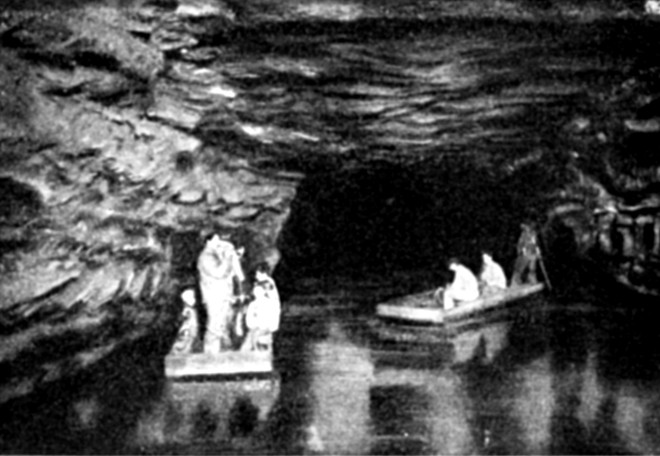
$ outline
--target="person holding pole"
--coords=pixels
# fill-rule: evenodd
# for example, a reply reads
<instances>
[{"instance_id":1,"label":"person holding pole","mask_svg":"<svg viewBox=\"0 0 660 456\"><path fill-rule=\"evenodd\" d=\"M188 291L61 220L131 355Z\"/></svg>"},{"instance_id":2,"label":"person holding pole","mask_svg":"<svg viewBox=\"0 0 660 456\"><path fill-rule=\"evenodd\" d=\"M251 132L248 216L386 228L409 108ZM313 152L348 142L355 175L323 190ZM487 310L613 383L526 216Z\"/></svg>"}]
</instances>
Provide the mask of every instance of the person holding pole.
<instances>
[{"instance_id":1,"label":"person holding pole","mask_svg":"<svg viewBox=\"0 0 660 456\"><path fill-rule=\"evenodd\" d=\"M519 286L525 284L533 284L538 283L537 270L537 264L540 264L542 273L546 276L542 261L537 232L530 223L521 223L522 232L517 245L517 251L518 255L514 265L514 269L511 281L511 286Z\"/></svg>"}]
</instances>

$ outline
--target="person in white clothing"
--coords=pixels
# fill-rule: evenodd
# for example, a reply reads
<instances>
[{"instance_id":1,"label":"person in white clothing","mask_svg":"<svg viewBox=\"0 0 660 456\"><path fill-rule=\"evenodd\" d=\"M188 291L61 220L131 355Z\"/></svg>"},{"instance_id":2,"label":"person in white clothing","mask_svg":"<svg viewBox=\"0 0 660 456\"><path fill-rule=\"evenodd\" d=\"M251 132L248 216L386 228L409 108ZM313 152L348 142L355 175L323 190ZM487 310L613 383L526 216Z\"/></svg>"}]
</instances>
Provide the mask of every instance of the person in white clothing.
<instances>
[{"instance_id":1,"label":"person in white clothing","mask_svg":"<svg viewBox=\"0 0 660 456\"><path fill-rule=\"evenodd\" d=\"M204 340L204 352L211 353L232 348L231 332L234 314L233 305L242 295L242 286L245 279L239 256L232 242L222 239L216 234L209 239L199 257L197 264L201 296L207 312L207 322Z\"/></svg>"},{"instance_id":2,"label":"person in white clothing","mask_svg":"<svg viewBox=\"0 0 660 456\"><path fill-rule=\"evenodd\" d=\"M255 273L255 280L252 291L253 297L247 308L245 315L245 325L248 331L244 342L241 348L243 350L247 350L270 349L272 344L272 335L279 329L281 308L281 304L279 294L275 283L268 273L268 265L264 263L257 266Z\"/></svg>"},{"instance_id":3,"label":"person in white clothing","mask_svg":"<svg viewBox=\"0 0 660 456\"><path fill-rule=\"evenodd\" d=\"M196 305L195 291L192 289L187 289L180 294L184 305L181 316L181 325L177 334L177 337L173 346L171 352L175 354L188 354L193 352L193 348L198 335L198 319Z\"/></svg>"},{"instance_id":4,"label":"person in white clothing","mask_svg":"<svg viewBox=\"0 0 660 456\"><path fill-rule=\"evenodd\" d=\"M479 283L482 294L491 294L494 292L501 290L506 289L507 285L507 281L506 276L501 266L493 260L491 254L483 251L482 256L483 265L479 277Z\"/></svg>"},{"instance_id":5,"label":"person in white clothing","mask_svg":"<svg viewBox=\"0 0 660 456\"><path fill-rule=\"evenodd\" d=\"M451 284L444 290L443 299L443 306L445 310L452 309L462 301L469 301L476 300L479 296L479 285L476 277L469 269L461 264L455 259L449 260L449 269L453 271L455 275Z\"/></svg>"}]
</instances>

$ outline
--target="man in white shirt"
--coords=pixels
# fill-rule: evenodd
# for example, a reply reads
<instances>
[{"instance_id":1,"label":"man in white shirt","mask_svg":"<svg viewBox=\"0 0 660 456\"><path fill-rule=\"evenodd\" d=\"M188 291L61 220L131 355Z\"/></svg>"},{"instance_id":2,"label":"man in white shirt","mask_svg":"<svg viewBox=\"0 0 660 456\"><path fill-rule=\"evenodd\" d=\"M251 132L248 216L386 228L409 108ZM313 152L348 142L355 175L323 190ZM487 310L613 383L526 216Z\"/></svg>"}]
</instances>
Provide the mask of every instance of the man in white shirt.
<instances>
[{"instance_id":1,"label":"man in white shirt","mask_svg":"<svg viewBox=\"0 0 660 456\"><path fill-rule=\"evenodd\" d=\"M471 301L476 300L479 296L479 285L476 277L469 269L461 264L455 259L449 260L449 269L455 273L453 281L445 290L443 296L443 306L446 311L453 308L462 301Z\"/></svg>"},{"instance_id":2,"label":"man in white shirt","mask_svg":"<svg viewBox=\"0 0 660 456\"><path fill-rule=\"evenodd\" d=\"M483 264L479 279L482 294L490 294L499 290L507 289L507 281L506 276L501 266L493 260L492 256L487 252L483 252L482 255Z\"/></svg>"}]
</instances>

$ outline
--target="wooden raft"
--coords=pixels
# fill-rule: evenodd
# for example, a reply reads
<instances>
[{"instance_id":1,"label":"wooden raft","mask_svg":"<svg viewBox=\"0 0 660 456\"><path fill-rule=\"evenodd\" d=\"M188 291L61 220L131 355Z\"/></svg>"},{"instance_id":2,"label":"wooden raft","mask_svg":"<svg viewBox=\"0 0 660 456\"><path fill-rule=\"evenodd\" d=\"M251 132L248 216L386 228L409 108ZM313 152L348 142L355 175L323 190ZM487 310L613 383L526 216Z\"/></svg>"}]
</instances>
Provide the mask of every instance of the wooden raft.
<instances>
[{"instance_id":1,"label":"wooden raft","mask_svg":"<svg viewBox=\"0 0 660 456\"><path fill-rule=\"evenodd\" d=\"M243 352L236 350L232 350L212 354L200 353L169 355L165 358L165 373L168 378L185 378L223 376L269 373L273 371L273 358L271 350Z\"/></svg>"},{"instance_id":2,"label":"wooden raft","mask_svg":"<svg viewBox=\"0 0 660 456\"><path fill-rule=\"evenodd\" d=\"M545 287L542 283L533 284L510 287L502 291L467 302L463 302L453 309L444 310L435 303L434 297L435 289L397 299L386 303L379 304L376 309L376 315L382 318L405 321L420 324L441 324L447 320L458 319L482 311L504 305L510 302L515 301L539 292Z\"/></svg>"}]
</instances>

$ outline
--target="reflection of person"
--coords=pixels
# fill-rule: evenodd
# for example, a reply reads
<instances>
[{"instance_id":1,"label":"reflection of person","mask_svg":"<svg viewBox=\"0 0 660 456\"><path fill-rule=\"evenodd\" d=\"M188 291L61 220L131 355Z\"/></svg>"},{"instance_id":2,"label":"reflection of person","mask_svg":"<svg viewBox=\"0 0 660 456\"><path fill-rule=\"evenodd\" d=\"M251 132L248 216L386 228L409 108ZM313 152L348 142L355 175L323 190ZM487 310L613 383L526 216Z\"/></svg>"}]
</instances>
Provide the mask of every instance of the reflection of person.
<instances>
[{"instance_id":1,"label":"reflection of person","mask_svg":"<svg viewBox=\"0 0 660 456\"><path fill-rule=\"evenodd\" d=\"M539 248L537 234L533 227L529 223L525 223L521 224L522 231L517 246L517 256L511 281L511 286L518 286L527 283L538 283L536 271L537 263L539 261L541 253Z\"/></svg>"},{"instance_id":2,"label":"reflection of person","mask_svg":"<svg viewBox=\"0 0 660 456\"><path fill-rule=\"evenodd\" d=\"M506 276L501 266L493 260L492 256L487 252L483 252L482 257L483 265L479 277L479 281L482 294L490 294L499 290L507 289L507 281Z\"/></svg>"},{"instance_id":3,"label":"reflection of person","mask_svg":"<svg viewBox=\"0 0 660 456\"><path fill-rule=\"evenodd\" d=\"M280 321L281 304L278 291L275 283L268 273L268 267L265 263L257 266L255 273L255 280L252 291L253 297L247 308L245 315L245 325L248 331L244 342L241 348L243 350L256 350L262 348L269 349L272 342L272 334L278 330Z\"/></svg>"},{"instance_id":4,"label":"reflection of person","mask_svg":"<svg viewBox=\"0 0 660 456\"><path fill-rule=\"evenodd\" d=\"M220 239L218 235L213 235L207 242L198 259L197 265L198 269L201 294L207 313L207 324L204 339L204 351L208 353L230 348L232 344L230 334L233 317L233 311L232 306L237 296L243 293L241 289L244 278L239 256L231 242Z\"/></svg>"},{"instance_id":5,"label":"reflection of person","mask_svg":"<svg viewBox=\"0 0 660 456\"><path fill-rule=\"evenodd\" d=\"M198 334L198 320L197 311L195 307L196 302L194 289L187 289L180 295L184 305L182 312L182 322L175 342L172 348L172 352L179 354L185 354L192 353L194 344Z\"/></svg>"},{"instance_id":6,"label":"reflection of person","mask_svg":"<svg viewBox=\"0 0 660 456\"><path fill-rule=\"evenodd\" d=\"M477 279L471 271L466 267L459 263L457 259L451 259L448 264L450 270L454 271L454 278L451 284L444 290L443 301L443 306L446 311L453 308L462 301L471 301L476 300L479 296L479 287Z\"/></svg>"}]
</instances>

